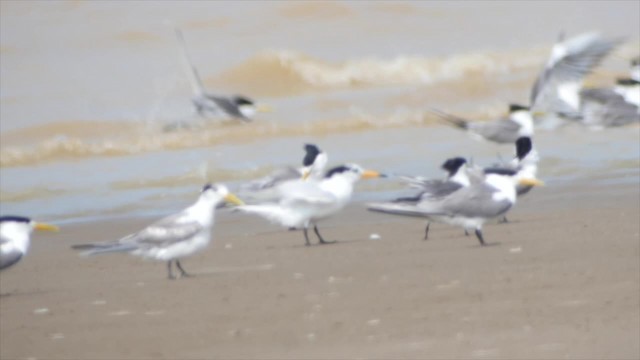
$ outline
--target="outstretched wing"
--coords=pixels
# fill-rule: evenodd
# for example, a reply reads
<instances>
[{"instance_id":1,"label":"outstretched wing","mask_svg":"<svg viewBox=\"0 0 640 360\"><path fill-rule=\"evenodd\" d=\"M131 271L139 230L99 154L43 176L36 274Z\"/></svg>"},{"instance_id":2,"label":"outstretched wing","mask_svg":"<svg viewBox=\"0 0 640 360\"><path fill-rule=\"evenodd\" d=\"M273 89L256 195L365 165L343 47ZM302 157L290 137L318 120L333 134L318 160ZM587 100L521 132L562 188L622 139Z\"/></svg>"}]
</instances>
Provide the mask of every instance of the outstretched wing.
<instances>
[{"instance_id":1,"label":"outstretched wing","mask_svg":"<svg viewBox=\"0 0 640 360\"><path fill-rule=\"evenodd\" d=\"M579 108L579 98L578 93L582 85L583 78L591 72L615 47L621 43L621 39L606 39L595 33L587 33L555 44L548 62L538 77L531 91L530 100L532 110L565 115L571 117L576 115Z\"/></svg>"}]
</instances>

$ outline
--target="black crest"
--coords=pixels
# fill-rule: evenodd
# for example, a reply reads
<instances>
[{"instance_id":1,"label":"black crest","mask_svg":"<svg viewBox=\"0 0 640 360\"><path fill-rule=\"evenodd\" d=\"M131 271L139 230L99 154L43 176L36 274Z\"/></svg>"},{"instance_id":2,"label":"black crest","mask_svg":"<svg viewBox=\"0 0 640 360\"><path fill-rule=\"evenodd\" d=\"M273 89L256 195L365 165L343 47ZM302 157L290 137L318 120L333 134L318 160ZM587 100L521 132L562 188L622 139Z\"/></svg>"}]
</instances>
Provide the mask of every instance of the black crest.
<instances>
[{"instance_id":1,"label":"black crest","mask_svg":"<svg viewBox=\"0 0 640 360\"><path fill-rule=\"evenodd\" d=\"M530 110L529 107L517 104L510 104L509 107L509 112L512 113L517 111L528 110L526 111Z\"/></svg>"},{"instance_id":2,"label":"black crest","mask_svg":"<svg viewBox=\"0 0 640 360\"><path fill-rule=\"evenodd\" d=\"M32 220L26 217L20 216L8 215L10 216L4 216L0 217L0 222L21 222L28 223Z\"/></svg>"},{"instance_id":3,"label":"black crest","mask_svg":"<svg viewBox=\"0 0 640 360\"><path fill-rule=\"evenodd\" d=\"M619 85L628 86L636 85L640 84L640 81L634 79L628 78L625 78L621 79L617 79L616 83Z\"/></svg>"},{"instance_id":4,"label":"black crest","mask_svg":"<svg viewBox=\"0 0 640 360\"><path fill-rule=\"evenodd\" d=\"M513 176L517 174L518 173L514 170L505 168L496 167L493 167L489 168L485 168L484 171L485 174L494 174L508 176Z\"/></svg>"},{"instance_id":5,"label":"black crest","mask_svg":"<svg viewBox=\"0 0 640 360\"><path fill-rule=\"evenodd\" d=\"M254 103L252 100L243 96L235 96L233 97L233 101L237 106L248 105L253 105Z\"/></svg>"},{"instance_id":6,"label":"black crest","mask_svg":"<svg viewBox=\"0 0 640 360\"><path fill-rule=\"evenodd\" d=\"M532 148L532 142L530 137L521 137L517 139L516 144L516 154L517 158L521 160L525 158Z\"/></svg>"},{"instance_id":7,"label":"black crest","mask_svg":"<svg viewBox=\"0 0 640 360\"><path fill-rule=\"evenodd\" d=\"M306 152L306 154L304 158L303 159L303 166L308 166L312 165L316 158L318 154L322 153L321 152L317 146L313 144L305 144L304 148Z\"/></svg>"},{"instance_id":8,"label":"black crest","mask_svg":"<svg viewBox=\"0 0 640 360\"><path fill-rule=\"evenodd\" d=\"M202 189L202 192L209 190L217 191L217 187L216 186L209 183L206 183Z\"/></svg>"},{"instance_id":9,"label":"black crest","mask_svg":"<svg viewBox=\"0 0 640 360\"><path fill-rule=\"evenodd\" d=\"M325 178L331 178L333 175L345 172L350 171L353 169L349 167L344 165L340 165L342 166L338 166L331 169L326 173Z\"/></svg>"},{"instance_id":10,"label":"black crest","mask_svg":"<svg viewBox=\"0 0 640 360\"><path fill-rule=\"evenodd\" d=\"M451 176L455 174L459 169L459 168L467 162L465 158L459 157L454 157L456 158L451 158L445 161L441 166L442 169L446 170L449 174Z\"/></svg>"}]
</instances>

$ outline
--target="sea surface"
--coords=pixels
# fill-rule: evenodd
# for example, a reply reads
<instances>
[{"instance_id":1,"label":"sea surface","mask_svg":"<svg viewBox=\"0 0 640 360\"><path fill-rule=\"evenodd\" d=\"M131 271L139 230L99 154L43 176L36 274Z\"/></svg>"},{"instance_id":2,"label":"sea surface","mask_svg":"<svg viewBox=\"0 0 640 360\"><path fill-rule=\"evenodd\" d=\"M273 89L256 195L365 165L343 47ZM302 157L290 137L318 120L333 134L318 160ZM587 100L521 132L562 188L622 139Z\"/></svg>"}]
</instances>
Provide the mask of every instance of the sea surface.
<instances>
[{"instance_id":1,"label":"sea surface","mask_svg":"<svg viewBox=\"0 0 640 360\"><path fill-rule=\"evenodd\" d=\"M442 177L439 165L450 156L465 156L484 166L513 156L513 147L478 141L436 120L427 109L436 108L481 121L505 115L509 103L527 104L530 88L561 31L570 36L593 31L627 40L586 81L589 86L608 86L627 73L629 60L640 53L640 1L523 1L511 2L489 1L385 1L323 2L301 1L2 1L0 8L0 215L15 214L64 223L116 217L164 214L185 207L195 199L204 182L226 182L232 188L284 166L301 164L304 143L315 143L328 153L332 165L350 162L387 173ZM640 126L593 131L574 125L550 131L538 131L534 141L542 157L539 176L550 186L566 186L589 179L607 186L640 181ZM182 29L189 52L209 92L219 94L241 93L274 107L274 112L258 115L252 123L201 121L193 116L190 85L174 29ZM404 189L393 179L360 182L356 200L383 199ZM179 121L195 124L192 128L166 132L166 126Z\"/></svg>"}]
</instances>

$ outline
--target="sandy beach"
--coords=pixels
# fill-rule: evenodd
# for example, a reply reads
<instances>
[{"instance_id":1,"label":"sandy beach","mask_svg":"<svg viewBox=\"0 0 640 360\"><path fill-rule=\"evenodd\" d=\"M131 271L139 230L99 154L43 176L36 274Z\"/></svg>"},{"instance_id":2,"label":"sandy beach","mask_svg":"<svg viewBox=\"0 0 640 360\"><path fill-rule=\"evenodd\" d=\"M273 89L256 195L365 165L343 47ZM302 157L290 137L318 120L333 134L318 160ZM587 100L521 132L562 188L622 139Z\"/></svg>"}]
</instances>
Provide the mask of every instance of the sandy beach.
<instances>
[{"instance_id":1,"label":"sandy beach","mask_svg":"<svg viewBox=\"0 0 640 360\"><path fill-rule=\"evenodd\" d=\"M486 241L495 245L482 248L473 236L465 237L461 229L433 224L430 240L422 241L424 221L367 212L362 203L355 203L341 215L327 221L322 228L325 237L338 240L337 244L305 247L301 232L285 231L258 218L220 211L213 244L204 252L184 261L185 268L197 276L173 281L166 279L166 265L123 255L81 258L70 249L71 244L116 238L147 224L151 219L75 224L52 236L37 236L28 259L1 275L1 359L314 359L389 358L615 359L637 359L640 355L640 188L636 185L612 185L592 179L570 187L542 187L523 199L509 215L510 224L488 224L485 228ZM374 233L381 235L379 240L368 239Z\"/></svg>"}]
</instances>

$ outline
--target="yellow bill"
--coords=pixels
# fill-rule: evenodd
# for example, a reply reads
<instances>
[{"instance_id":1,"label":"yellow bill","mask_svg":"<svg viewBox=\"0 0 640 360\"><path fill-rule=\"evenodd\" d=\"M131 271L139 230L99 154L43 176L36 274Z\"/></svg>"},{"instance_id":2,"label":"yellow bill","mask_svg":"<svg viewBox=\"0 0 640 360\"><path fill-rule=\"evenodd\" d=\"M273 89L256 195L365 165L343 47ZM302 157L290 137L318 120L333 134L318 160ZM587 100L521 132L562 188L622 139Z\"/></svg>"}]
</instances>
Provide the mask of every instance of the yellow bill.
<instances>
[{"instance_id":1,"label":"yellow bill","mask_svg":"<svg viewBox=\"0 0 640 360\"><path fill-rule=\"evenodd\" d=\"M51 231L55 232L59 231L59 227L49 224L36 222L34 228L35 229L41 231Z\"/></svg>"},{"instance_id":2,"label":"yellow bill","mask_svg":"<svg viewBox=\"0 0 640 360\"><path fill-rule=\"evenodd\" d=\"M384 175L376 171L370 170L364 170L362 174L362 178L364 179L368 179L375 178L384 177Z\"/></svg>"},{"instance_id":3,"label":"yellow bill","mask_svg":"<svg viewBox=\"0 0 640 360\"><path fill-rule=\"evenodd\" d=\"M304 169L303 171L302 180L307 180L309 177L311 173L311 170L309 169Z\"/></svg>"},{"instance_id":4,"label":"yellow bill","mask_svg":"<svg viewBox=\"0 0 640 360\"><path fill-rule=\"evenodd\" d=\"M543 186L544 184L544 182L540 180L533 178L522 178L524 179L519 179L518 182L519 185L528 186Z\"/></svg>"},{"instance_id":5,"label":"yellow bill","mask_svg":"<svg viewBox=\"0 0 640 360\"><path fill-rule=\"evenodd\" d=\"M241 200L235 195L231 193L229 193L224 197L225 201L226 201L235 205L242 206L240 205L244 205L244 202Z\"/></svg>"}]
</instances>

